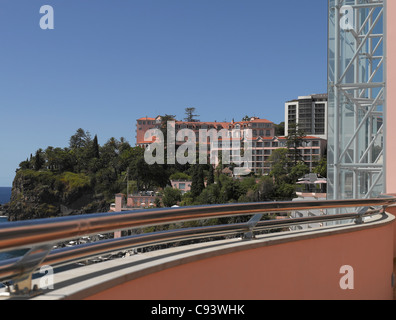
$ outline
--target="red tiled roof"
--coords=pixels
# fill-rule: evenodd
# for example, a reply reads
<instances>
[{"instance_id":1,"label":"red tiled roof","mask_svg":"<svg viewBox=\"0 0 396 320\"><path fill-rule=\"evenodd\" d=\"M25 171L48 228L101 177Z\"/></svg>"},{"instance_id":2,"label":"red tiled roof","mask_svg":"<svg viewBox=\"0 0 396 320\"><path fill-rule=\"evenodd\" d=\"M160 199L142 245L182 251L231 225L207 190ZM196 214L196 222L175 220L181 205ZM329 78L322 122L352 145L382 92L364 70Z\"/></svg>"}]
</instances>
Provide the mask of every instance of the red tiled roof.
<instances>
[{"instance_id":1,"label":"red tiled roof","mask_svg":"<svg viewBox=\"0 0 396 320\"><path fill-rule=\"evenodd\" d=\"M254 122L265 123L273 123L273 122L266 119L255 119L251 121L245 121L244 123Z\"/></svg>"},{"instance_id":2,"label":"red tiled roof","mask_svg":"<svg viewBox=\"0 0 396 320\"><path fill-rule=\"evenodd\" d=\"M144 118L137 119L137 121L142 120L157 120L154 118L146 117L142 117Z\"/></svg>"},{"instance_id":3,"label":"red tiled roof","mask_svg":"<svg viewBox=\"0 0 396 320\"><path fill-rule=\"evenodd\" d=\"M305 139L312 139L321 140L325 140L325 139L315 136L306 136L302 138ZM284 136L282 137L278 137L278 139L281 139L284 140L288 138Z\"/></svg>"},{"instance_id":4,"label":"red tiled roof","mask_svg":"<svg viewBox=\"0 0 396 320\"><path fill-rule=\"evenodd\" d=\"M201 125L203 124L217 126L227 127L231 125L239 124L258 123L273 123L273 122L266 119L260 119L258 118L250 121L240 121L228 122L222 121L224 122L202 121L193 122L179 121L175 121L176 124L197 125ZM142 117L144 118L137 119L140 120L157 120L154 118Z\"/></svg>"}]
</instances>

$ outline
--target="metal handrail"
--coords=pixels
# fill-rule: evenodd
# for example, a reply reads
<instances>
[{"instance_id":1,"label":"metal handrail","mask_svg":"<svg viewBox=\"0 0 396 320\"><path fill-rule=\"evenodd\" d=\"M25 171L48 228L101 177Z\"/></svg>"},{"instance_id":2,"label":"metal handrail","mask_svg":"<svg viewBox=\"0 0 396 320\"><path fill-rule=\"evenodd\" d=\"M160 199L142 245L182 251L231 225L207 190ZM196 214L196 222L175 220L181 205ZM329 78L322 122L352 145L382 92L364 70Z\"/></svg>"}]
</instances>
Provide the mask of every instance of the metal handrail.
<instances>
[{"instance_id":1,"label":"metal handrail","mask_svg":"<svg viewBox=\"0 0 396 320\"><path fill-rule=\"evenodd\" d=\"M200 206L131 211L117 213L89 214L77 216L19 221L0 225L0 252L18 249L33 245L52 242L62 241L82 236L141 227L154 226L179 222L216 218L282 212L339 208L345 208L379 206L386 206L396 203L396 198L377 198L375 199L349 200L298 201L234 204L207 206Z\"/></svg>"},{"instance_id":2,"label":"metal handrail","mask_svg":"<svg viewBox=\"0 0 396 320\"><path fill-rule=\"evenodd\" d=\"M201 206L134 211L115 213L93 214L59 218L43 219L5 223L0 226L0 252L8 251L23 248L35 248L83 236L136 228L195 220L240 216L255 215L256 221L253 227L250 223L239 223L193 228L184 228L118 238L80 245L73 247L53 250L43 259L38 263L37 268L45 264L57 266L88 259L92 257L124 249L193 239L242 233L254 230L262 230L288 227L295 225L362 218L362 217L384 212L385 208L396 203L396 197L387 197L372 199L274 202ZM258 221L257 215L268 213L281 213L295 211L341 208L358 208L363 206L367 210L352 213L319 216L289 219ZM26 267L16 258L4 261L0 265L0 281L16 279L26 276ZM368 211L366 207L381 207L378 209L372 208Z\"/></svg>"}]
</instances>

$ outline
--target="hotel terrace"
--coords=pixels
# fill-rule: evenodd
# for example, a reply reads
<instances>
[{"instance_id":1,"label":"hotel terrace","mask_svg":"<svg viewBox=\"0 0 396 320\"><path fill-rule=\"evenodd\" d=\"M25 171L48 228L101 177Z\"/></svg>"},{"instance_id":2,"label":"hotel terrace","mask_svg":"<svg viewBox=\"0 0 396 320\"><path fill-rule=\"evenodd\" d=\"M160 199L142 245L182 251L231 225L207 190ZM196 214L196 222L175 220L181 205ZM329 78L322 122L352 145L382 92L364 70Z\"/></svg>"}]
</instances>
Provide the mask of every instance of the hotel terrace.
<instances>
[{"instance_id":1,"label":"hotel terrace","mask_svg":"<svg viewBox=\"0 0 396 320\"><path fill-rule=\"evenodd\" d=\"M396 284L396 126L391 125L396 117L396 0L328 0L328 72L321 70L328 78L328 200L254 203L117 212L41 220L4 223L0 230L0 253L25 248L31 248L22 258L0 262L0 281L13 281L12 285L0 290L3 299L24 299L47 300L74 299L98 300L105 299L144 300L395 300ZM184 222L238 216L250 217L248 222L184 228L126 236L64 248L53 249L53 242L77 239L94 234ZM256 139L275 138L271 122L252 121L244 125L263 124L263 135L256 131ZM81 266L55 272L53 278L44 270L77 263ZM320 210L322 215L290 217L290 212ZM143 118L138 133L157 123L157 119ZM161 250L151 251L142 249L171 243L173 245ZM108 259L111 254L123 252L124 259ZM295 230L294 226L303 224L315 227ZM282 216L282 219L261 219L269 215ZM150 312L142 307L140 311L150 316ZM140 145L145 146L146 142L139 139ZM271 229L279 232L268 233Z\"/></svg>"}]
</instances>

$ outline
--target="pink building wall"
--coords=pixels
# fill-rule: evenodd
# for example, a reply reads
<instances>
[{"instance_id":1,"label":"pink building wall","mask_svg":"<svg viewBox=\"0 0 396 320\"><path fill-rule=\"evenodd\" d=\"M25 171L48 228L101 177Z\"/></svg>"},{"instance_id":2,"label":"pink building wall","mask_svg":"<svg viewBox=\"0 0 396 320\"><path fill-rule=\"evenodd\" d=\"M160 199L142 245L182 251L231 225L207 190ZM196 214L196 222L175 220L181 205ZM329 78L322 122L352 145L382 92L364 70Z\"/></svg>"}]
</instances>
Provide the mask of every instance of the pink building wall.
<instances>
[{"instance_id":1,"label":"pink building wall","mask_svg":"<svg viewBox=\"0 0 396 320\"><path fill-rule=\"evenodd\" d=\"M173 188L181 190L183 194L184 193L189 192L191 189L192 181L184 180L173 180L172 179L171 184Z\"/></svg>"},{"instance_id":2,"label":"pink building wall","mask_svg":"<svg viewBox=\"0 0 396 320\"><path fill-rule=\"evenodd\" d=\"M151 143L151 141L145 141L144 136L146 131L155 128L155 118L144 117L137 120L136 135L136 144L139 145L144 145L148 143Z\"/></svg>"},{"instance_id":3,"label":"pink building wall","mask_svg":"<svg viewBox=\"0 0 396 320\"><path fill-rule=\"evenodd\" d=\"M116 194L115 197L115 206L114 211L117 212L121 212L123 207L125 206L125 196L122 194Z\"/></svg>"},{"instance_id":4,"label":"pink building wall","mask_svg":"<svg viewBox=\"0 0 396 320\"><path fill-rule=\"evenodd\" d=\"M396 0L387 0L386 3L386 81L387 83L386 94L386 131L386 189L387 193L396 193L396 166L395 162L396 156L396 126L393 125L392 119L396 119L396 40Z\"/></svg>"},{"instance_id":5,"label":"pink building wall","mask_svg":"<svg viewBox=\"0 0 396 320\"><path fill-rule=\"evenodd\" d=\"M127 199L127 203L126 207L129 208L135 208L144 206L145 207L150 207L154 206L156 196L152 196L134 195L128 195Z\"/></svg>"},{"instance_id":6,"label":"pink building wall","mask_svg":"<svg viewBox=\"0 0 396 320\"><path fill-rule=\"evenodd\" d=\"M393 270L393 241L394 219L380 225L365 227L359 230L340 231L316 236L302 236L294 241L262 244L251 243L251 249L232 251L217 255L213 253L184 263L177 261L172 267L168 261L164 266L103 291L93 293L86 300L238 300L242 299L253 300L333 300L393 300L391 277ZM339 268L345 265L352 266L354 270L354 290L344 290L339 286L342 275Z\"/></svg>"}]
</instances>

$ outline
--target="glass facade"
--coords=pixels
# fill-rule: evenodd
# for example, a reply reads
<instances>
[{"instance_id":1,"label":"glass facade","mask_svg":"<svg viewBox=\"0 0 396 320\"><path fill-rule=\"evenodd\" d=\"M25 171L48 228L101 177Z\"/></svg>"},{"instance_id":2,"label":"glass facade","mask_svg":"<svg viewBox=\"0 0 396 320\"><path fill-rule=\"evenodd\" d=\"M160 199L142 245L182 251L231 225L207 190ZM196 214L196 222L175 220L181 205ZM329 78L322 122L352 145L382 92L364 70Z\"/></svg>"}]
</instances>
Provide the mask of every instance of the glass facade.
<instances>
[{"instance_id":1,"label":"glass facade","mask_svg":"<svg viewBox=\"0 0 396 320\"><path fill-rule=\"evenodd\" d=\"M329 0L328 71L328 199L352 199L376 197L384 192L384 131L385 90L384 73L384 2L379 0Z\"/></svg>"}]
</instances>

